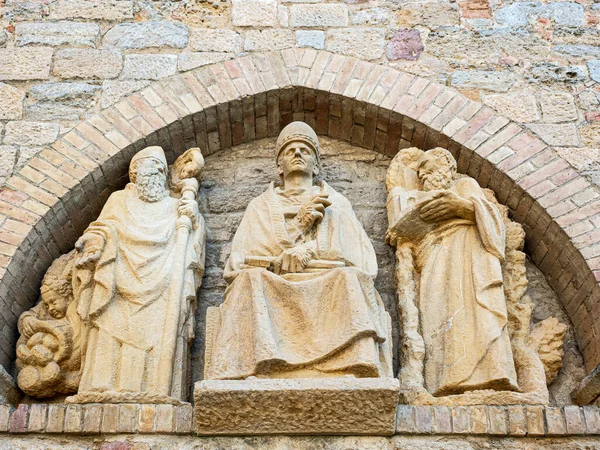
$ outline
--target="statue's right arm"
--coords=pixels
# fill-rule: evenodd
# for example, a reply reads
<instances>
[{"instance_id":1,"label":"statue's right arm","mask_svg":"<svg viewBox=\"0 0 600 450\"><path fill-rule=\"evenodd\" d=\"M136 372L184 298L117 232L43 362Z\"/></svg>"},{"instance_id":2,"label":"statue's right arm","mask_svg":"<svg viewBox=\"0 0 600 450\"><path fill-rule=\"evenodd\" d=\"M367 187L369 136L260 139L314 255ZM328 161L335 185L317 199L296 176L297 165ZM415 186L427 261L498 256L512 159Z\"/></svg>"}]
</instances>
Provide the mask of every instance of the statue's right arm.
<instances>
[{"instance_id":1,"label":"statue's right arm","mask_svg":"<svg viewBox=\"0 0 600 450\"><path fill-rule=\"evenodd\" d=\"M88 268L98 261L104 248L105 242L104 236L96 232L90 231L86 231L78 240L75 245L76 251L81 255L75 262L77 268Z\"/></svg>"}]
</instances>

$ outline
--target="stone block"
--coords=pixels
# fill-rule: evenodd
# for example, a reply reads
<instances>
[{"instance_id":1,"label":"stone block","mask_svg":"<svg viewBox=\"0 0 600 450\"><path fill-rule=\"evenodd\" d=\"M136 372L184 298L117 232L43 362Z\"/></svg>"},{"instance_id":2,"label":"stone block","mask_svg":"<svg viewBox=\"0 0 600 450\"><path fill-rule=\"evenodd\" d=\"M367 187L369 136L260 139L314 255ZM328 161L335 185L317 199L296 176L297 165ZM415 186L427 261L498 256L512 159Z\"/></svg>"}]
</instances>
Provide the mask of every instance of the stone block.
<instances>
[{"instance_id":1,"label":"stone block","mask_svg":"<svg viewBox=\"0 0 600 450\"><path fill-rule=\"evenodd\" d=\"M65 433L74 433L74 434L82 432L82 420L83 414L81 405L68 405L66 409L64 429Z\"/></svg>"},{"instance_id":2,"label":"stone block","mask_svg":"<svg viewBox=\"0 0 600 450\"><path fill-rule=\"evenodd\" d=\"M46 426L46 433L62 433L64 430L64 423L66 406L62 404L48 405L48 416Z\"/></svg>"},{"instance_id":3,"label":"stone block","mask_svg":"<svg viewBox=\"0 0 600 450\"><path fill-rule=\"evenodd\" d=\"M587 62L587 66L589 71L590 76L594 81L599 82L600 82L600 60L591 60Z\"/></svg>"},{"instance_id":4,"label":"stone block","mask_svg":"<svg viewBox=\"0 0 600 450\"><path fill-rule=\"evenodd\" d=\"M96 434L100 432L100 427L102 419L103 411L103 406L101 405L89 404L91 405L83 405L83 420L82 429L83 433L88 434Z\"/></svg>"},{"instance_id":5,"label":"stone block","mask_svg":"<svg viewBox=\"0 0 600 450\"><path fill-rule=\"evenodd\" d=\"M585 16L584 18L585 9L583 5L578 3L565 1L566 2L552 2L545 5L543 15L552 19L557 26L564 27L583 27L585 24Z\"/></svg>"},{"instance_id":6,"label":"stone block","mask_svg":"<svg viewBox=\"0 0 600 450\"><path fill-rule=\"evenodd\" d=\"M23 433L27 432L29 406L25 404L20 404L16 409L12 411L10 419L9 433Z\"/></svg>"},{"instance_id":7,"label":"stone block","mask_svg":"<svg viewBox=\"0 0 600 450\"><path fill-rule=\"evenodd\" d=\"M586 429L584 420L582 414L582 409L577 406L573 405L568 405L563 408L564 412L564 416L566 425L566 430L569 435L582 435L586 433Z\"/></svg>"},{"instance_id":8,"label":"stone block","mask_svg":"<svg viewBox=\"0 0 600 450\"><path fill-rule=\"evenodd\" d=\"M156 406L151 404L142 404L140 411L138 429L140 433L150 433L154 432L154 425L156 413Z\"/></svg>"},{"instance_id":9,"label":"stone block","mask_svg":"<svg viewBox=\"0 0 600 450\"><path fill-rule=\"evenodd\" d=\"M266 29L264 30L249 30L246 34L246 38L244 44L244 51L278 50L293 47L295 43L295 38L292 30L284 29Z\"/></svg>"},{"instance_id":10,"label":"stone block","mask_svg":"<svg viewBox=\"0 0 600 450\"><path fill-rule=\"evenodd\" d=\"M249 27L272 27L278 25L278 4L277 0L233 0L231 16L232 20L234 26Z\"/></svg>"},{"instance_id":11,"label":"stone block","mask_svg":"<svg viewBox=\"0 0 600 450\"><path fill-rule=\"evenodd\" d=\"M48 22L18 23L15 27L15 37L16 45L20 46L33 45L40 45L59 46L63 45L95 47L97 38L100 32L99 25L91 23L83 23L64 21L62 22Z\"/></svg>"},{"instance_id":12,"label":"stone block","mask_svg":"<svg viewBox=\"0 0 600 450\"><path fill-rule=\"evenodd\" d=\"M179 434L187 434L192 431L193 413L193 409L191 405L183 405L175 407L175 432Z\"/></svg>"},{"instance_id":13,"label":"stone block","mask_svg":"<svg viewBox=\"0 0 600 450\"><path fill-rule=\"evenodd\" d=\"M10 405L4 405L0 404L0 432L6 432L9 430L9 426L10 414L11 409Z\"/></svg>"},{"instance_id":14,"label":"stone block","mask_svg":"<svg viewBox=\"0 0 600 450\"><path fill-rule=\"evenodd\" d=\"M452 416L449 407L443 406L433 406L434 418L434 432L442 434L447 434L452 433Z\"/></svg>"},{"instance_id":15,"label":"stone block","mask_svg":"<svg viewBox=\"0 0 600 450\"><path fill-rule=\"evenodd\" d=\"M101 433L116 433L118 428L119 420L119 410L118 405L106 404L103 408L103 413L101 425Z\"/></svg>"},{"instance_id":16,"label":"stone block","mask_svg":"<svg viewBox=\"0 0 600 450\"><path fill-rule=\"evenodd\" d=\"M23 101L25 97L25 92L19 89L4 83L0 83L0 120L17 120L22 118L23 112Z\"/></svg>"},{"instance_id":17,"label":"stone block","mask_svg":"<svg viewBox=\"0 0 600 450\"><path fill-rule=\"evenodd\" d=\"M0 61L3 61L0 65L0 80L43 80L49 77L52 58L52 50L48 48L16 48L12 49L0 49Z\"/></svg>"},{"instance_id":18,"label":"stone block","mask_svg":"<svg viewBox=\"0 0 600 450\"><path fill-rule=\"evenodd\" d=\"M325 35L323 31L315 30L297 30L296 33L296 45L299 47L309 47L317 49L323 49L325 44Z\"/></svg>"},{"instance_id":19,"label":"stone block","mask_svg":"<svg viewBox=\"0 0 600 450\"><path fill-rule=\"evenodd\" d=\"M420 31L416 29L402 29L395 32L391 40L387 45L386 55L389 60L397 60L401 59L408 60L418 60L423 52L424 48L420 35Z\"/></svg>"},{"instance_id":20,"label":"stone block","mask_svg":"<svg viewBox=\"0 0 600 450\"><path fill-rule=\"evenodd\" d=\"M525 406L526 415L527 431L527 436L543 436L545 433L544 407L540 406Z\"/></svg>"},{"instance_id":21,"label":"stone block","mask_svg":"<svg viewBox=\"0 0 600 450\"><path fill-rule=\"evenodd\" d=\"M416 415L415 406L401 404L397 406L396 417L396 433L401 434L408 433L412 433L416 432Z\"/></svg>"},{"instance_id":22,"label":"stone block","mask_svg":"<svg viewBox=\"0 0 600 450\"><path fill-rule=\"evenodd\" d=\"M166 404L161 404L156 406L156 431L163 433L170 433L174 431L174 406Z\"/></svg>"},{"instance_id":23,"label":"stone block","mask_svg":"<svg viewBox=\"0 0 600 450\"><path fill-rule=\"evenodd\" d=\"M589 45L569 44L561 44L553 47L553 52L561 54L579 57L596 58L600 58L600 47L596 46Z\"/></svg>"},{"instance_id":24,"label":"stone block","mask_svg":"<svg viewBox=\"0 0 600 450\"><path fill-rule=\"evenodd\" d=\"M237 53L241 52L243 45L243 39L240 33L231 30L202 28L195 28L191 30L190 41L190 49L194 51L211 52L220 52Z\"/></svg>"},{"instance_id":25,"label":"stone block","mask_svg":"<svg viewBox=\"0 0 600 450\"><path fill-rule=\"evenodd\" d=\"M543 82L558 82L575 83L585 81L587 77L585 70L579 66L563 66L553 63L541 63L533 65L530 71L534 79ZM588 68L592 71L590 67L590 61L588 61Z\"/></svg>"},{"instance_id":26,"label":"stone block","mask_svg":"<svg viewBox=\"0 0 600 450\"><path fill-rule=\"evenodd\" d=\"M480 89L498 92L507 92L516 81L514 74L507 71L462 70L456 70L451 77L451 85L458 88Z\"/></svg>"},{"instance_id":27,"label":"stone block","mask_svg":"<svg viewBox=\"0 0 600 450\"><path fill-rule=\"evenodd\" d=\"M55 124L36 122L15 121L7 123L5 131L4 144L31 146L35 146L49 144L53 143L57 138L59 131L59 125Z\"/></svg>"},{"instance_id":28,"label":"stone block","mask_svg":"<svg viewBox=\"0 0 600 450\"><path fill-rule=\"evenodd\" d=\"M574 2L552 2L545 5L539 2L517 2L498 9L496 13L496 21L500 24L508 27L519 28L527 27L531 22L535 22L539 18L550 18L557 26L569 26L571 27L584 26L584 6Z\"/></svg>"},{"instance_id":29,"label":"stone block","mask_svg":"<svg viewBox=\"0 0 600 450\"><path fill-rule=\"evenodd\" d=\"M0 47L4 46L6 43L8 39L8 35L6 31L4 30L0 30Z\"/></svg>"},{"instance_id":30,"label":"stone block","mask_svg":"<svg viewBox=\"0 0 600 450\"><path fill-rule=\"evenodd\" d=\"M564 435L566 432L564 417L561 409L556 407L546 407L545 410L547 429L547 434L556 436L557 435Z\"/></svg>"},{"instance_id":31,"label":"stone block","mask_svg":"<svg viewBox=\"0 0 600 450\"><path fill-rule=\"evenodd\" d=\"M150 84L150 82L146 80L134 80L112 81L104 81L102 85L102 93L100 102L101 104L101 108L107 108L120 100L127 95L142 89Z\"/></svg>"},{"instance_id":32,"label":"stone block","mask_svg":"<svg viewBox=\"0 0 600 450\"><path fill-rule=\"evenodd\" d=\"M0 145L0 185L3 185L6 180L12 175L14 169L17 150L15 146Z\"/></svg>"},{"instance_id":33,"label":"stone block","mask_svg":"<svg viewBox=\"0 0 600 450\"><path fill-rule=\"evenodd\" d=\"M326 34L326 49L332 52L367 60L379 59L384 53L386 30L381 28L348 28L344 29L327 30Z\"/></svg>"},{"instance_id":34,"label":"stone block","mask_svg":"<svg viewBox=\"0 0 600 450\"><path fill-rule=\"evenodd\" d=\"M290 7L290 26L299 28L304 27L347 27L349 23L348 12L347 6L340 4L297 4Z\"/></svg>"},{"instance_id":35,"label":"stone block","mask_svg":"<svg viewBox=\"0 0 600 450\"><path fill-rule=\"evenodd\" d=\"M600 434L600 408L588 406L584 406L583 411L587 432L589 434L596 435Z\"/></svg>"},{"instance_id":36,"label":"stone block","mask_svg":"<svg viewBox=\"0 0 600 450\"><path fill-rule=\"evenodd\" d=\"M174 48L184 48L188 45L189 37L189 32L185 25L178 23L162 21L154 21L152 22L128 23L116 25L105 34L103 40L103 46L124 49L137 49L169 47Z\"/></svg>"},{"instance_id":37,"label":"stone block","mask_svg":"<svg viewBox=\"0 0 600 450\"><path fill-rule=\"evenodd\" d=\"M542 139L546 144L556 146L567 147L571 146L576 147L580 145L580 141L576 125L572 122L567 124L528 124L527 127L532 131L542 138Z\"/></svg>"},{"instance_id":38,"label":"stone block","mask_svg":"<svg viewBox=\"0 0 600 450\"><path fill-rule=\"evenodd\" d=\"M432 433L434 429L434 420L432 406L419 405L415 407L415 411L416 433Z\"/></svg>"},{"instance_id":39,"label":"stone block","mask_svg":"<svg viewBox=\"0 0 600 450\"><path fill-rule=\"evenodd\" d=\"M470 407L465 406L452 407L452 414L453 432L459 434L466 434L470 432L471 426Z\"/></svg>"},{"instance_id":40,"label":"stone block","mask_svg":"<svg viewBox=\"0 0 600 450\"><path fill-rule=\"evenodd\" d=\"M79 19L113 21L123 21L129 19L133 19L133 1L129 0L58 0L50 4L50 14L49 18L52 20Z\"/></svg>"},{"instance_id":41,"label":"stone block","mask_svg":"<svg viewBox=\"0 0 600 450\"><path fill-rule=\"evenodd\" d=\"M516 93L498 94L494 94L484 95L482 99L483 103L489 106L500 114L505 116L517 122L524 123L539 121L540 117L535 96L527 92L514 92Z\"/></svg>"},{"instance_id":42,"label":"stone block","mask_svg":"<svg viewBox=\"0 0 600 450\"><path fill-rule=\"evenodd\" d=\"M42 404L33 404L30 406L29 421L28 430L33 433L38 432L44 432L45 430L47 417L48 405Z\"/></svg>"},{"instance_id":43,"label":"stone block","mask_svg":"<svg viewBox=\"0 0 600 450\"><path fill-rule=\"evenodd\" d=\"M196 383L194 391L196 432L200 434L305 434L357 434L390 435L394 434L396 409L399 393L399 383L397 379L366 378L326 378L322 379L262 379L222 381L218 380L207 380Z\"/></svg>"},{"instance_id":44,"label":"stone block","mask_svg":"<svg viewBox=\"0 0 600 450\"><path fill-rule=\"evenodd\" d=\"M138 419L138 405L134 404L119 404L118 407L118 416L117 431L121 433L132 433L137 431Z\"/></svg>"},{"instance_id":45,"label":"stone block","mask_svg":"<svg viewBox=\"0 0 600 450\"><path fill-rule=\"evenodd\" d=\"M80 119L83 114L95 105L97 95L101 89L101 86L92 85L85 83L45 83L32 86L29 92L30 103L26 107L26 114L28 119L33 120L53 120L57 119L74 120Z\"/></svg>"},{"instance_id":46,"label":"stone block","mask_svg":"<svg viewBox=\"0 0 600 450\"><path fill-rule=\"evenodd\" d=\"M73 79L77 78L88 79L107 79L116 78L120 73L123 67L123 56L119 51L109 50L85 49L63 49L57 51L54 57L53 75L66 79Z\"/></svg>"},{"instance_id":47,"label":"stone block","mask_svg":"<svg viewBox=\"0 0 600 450\"><path fill-rule=\"evenodd\" d=\"M233 58L236 55L232 53L214 52L197 52L193 53L183 53L178 56L178 71L187 71L199 67Z\"/></svg>"},{"instance_id":48,"label":"stone block","mask_svg":"<svg viewBox=\"0 0 600 450\"><path fill-rule=\"evenodd\" d=\"M508 429L507 412L505 408L501 406L488 406L489 428L488 432L493 435L506 436L508 433Z\"/></svg>"},{"instance_id":49,"label":"stone block","mask_svg":"<svg viewBox=\"0 0 600 450\"><path fill-rule=\"evenodd\" d=\"M123 79L141 79L158 80L173 75L177 72L177 55L153 54L135 54L133 55L126 55L124 65L122 76Z\"/></svg>"},{"instance_id":50,"label":"stone block","mask_svg":"<svg viewBox=\"0 0 600 450\"><path fill-rule=\"evenodd\" d=\"M380 25L386 25L390 23L390 19L393 17L393 13L389 9L381 7L372 7L374 8L363 9L354 11L350 11L350 24L357 26Z\"/></svg>"},{"instance_id":51,"label":"stone block","mask_svg":"<svg viewBox=\"0 0 600 450\"><path fill-rule=\"evenodd\" d=\"M574 121L578 119L578 115L573 96L569 94L561 92L556 92L552 93L545 93L540 96L540 104L544 122L551 123Z\"/></svg>"}]
</instances>

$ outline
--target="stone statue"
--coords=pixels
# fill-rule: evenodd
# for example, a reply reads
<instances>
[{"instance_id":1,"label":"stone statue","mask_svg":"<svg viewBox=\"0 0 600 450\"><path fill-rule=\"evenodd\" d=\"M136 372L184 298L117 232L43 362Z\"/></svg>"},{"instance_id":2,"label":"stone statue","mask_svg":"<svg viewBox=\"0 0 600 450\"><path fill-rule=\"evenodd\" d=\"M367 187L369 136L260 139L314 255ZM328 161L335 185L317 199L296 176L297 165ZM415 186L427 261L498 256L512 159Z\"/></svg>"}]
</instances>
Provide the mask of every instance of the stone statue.
<instances>
[{"instance_id":1,"label":"stone statue","mask_svg":"<svg viewBox=\"0 0 600 450\"><path fill-rule=\"evenodd\" d=\"M412 403L439 404L473 404L548 403L548 398L543 365L529 336L532 306L531 301L525 294L527 285L522 249L524 233L521 227L508 219L506 208L498 204L492 193L484 191L472 178L457 174L456 162L450 152L439 147L425 152L412 148L400 151L388 171L388 210L390 227L387 240L397 247L397 283L399 310L402 322L402 366L400 376L403 388L412 391L405 400ZM538 341L552 340L562 347L563 327L542 327Z\"/></svg>"},{"instance_id":2,"label":"stone statue","mask_svg":"<svg viewBox=\"0 0 600 450\"><path fill-rule=\"evenodd\" d=\"M124 189L111 195L97 220L92 223L76 244L77 257L73 280L77 310L89 329L83 358L81 380L77 395L66 400L72 403L107 402L166 403L176 404L186 400L189 389L189 353L194 334L194 320L196 296L204 271L205 237L204 221L197 207L198 178L204 163L199 149L188 150L175 163L168 181L168 167L162 147L149 147L134 155L129 168L130 183Z\"/></svg>"},{"instance_id":3,"label":"stone statue","mask_svg":"<svg viewBox=\"0 0 600 450\"><path fill-rule=\"evenodd\" d=\"M80 379L81 347L83 327L76 310L76 304L73 300L72 279L72 270L75 253L72 252L55 260L44 276L41 289L41 300L36 306L22 314L18 322L18 327L21 334L17 344L17 355L18 385L25 394L38 398L47 398L62 394L71 394L77 391Z\"/></svg>"},{"instance_id":4,"label":"stone statue","mask_svg":"<svg viewBox=\"0 0 600 450\"><path fill-rule=\"evenodd\" d=\"M390 318L373 283L378 271L375 253L369 238L358 221L348 200L323 181L315 182L314 178L319 172L320 155L318 138L312 128L302 122L293 122L282 131L276 144L276 162L283 184L278 188L272 183L266 192L251 201L235 235L224 275L229 285L217 314L208 315L205 379L214 380L258 378L392 377Z\"/></svg>"}]
</instances>

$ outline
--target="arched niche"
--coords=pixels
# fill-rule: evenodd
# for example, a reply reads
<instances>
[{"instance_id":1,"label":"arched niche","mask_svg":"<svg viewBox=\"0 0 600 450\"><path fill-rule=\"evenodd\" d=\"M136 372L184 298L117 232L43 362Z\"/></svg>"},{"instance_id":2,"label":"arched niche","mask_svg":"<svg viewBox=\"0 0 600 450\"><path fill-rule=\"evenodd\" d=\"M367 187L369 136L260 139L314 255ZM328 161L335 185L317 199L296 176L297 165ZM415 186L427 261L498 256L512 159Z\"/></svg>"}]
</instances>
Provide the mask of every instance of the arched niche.
<instances>
[{"instance_id":1,"label":"arched niche","mask_svg":"<svg viewBox=\"0 0 600 450\"><path fill-rule=\"evenodd\" d=\"M391 156L400 148L415 146L425 149L441 146L450 150L457 159L459 172L473 176L481 186L491 188L527 231L527 251L560 298L574 326L588 371L600 362L600 261L600 236L593 231L576 236L573 225L592 218L600 212L600 196L593 186L550 148L526 130L491 110L438 83L390 68L323 51L290 49L282 51L250 55L187 72L155 83L92 116L64 134L51 146L34 157L19 173L9 179L0 193L0 214L5 216L0 237L0 329L5 337L0 344L0 364L9 367L14 357L17 317L36 302L41 278L55 257L70 250L89 223L96 218L109 194L126 183L128 162L136 152L148 145L162 145L171 162L188 147L199 146L207 155L247 142L274 136L291 120L302 120L314 127L318 134ZM590 201L584 204L569 200L587 189L592 193Z\"/></svg>"}]
</instances>

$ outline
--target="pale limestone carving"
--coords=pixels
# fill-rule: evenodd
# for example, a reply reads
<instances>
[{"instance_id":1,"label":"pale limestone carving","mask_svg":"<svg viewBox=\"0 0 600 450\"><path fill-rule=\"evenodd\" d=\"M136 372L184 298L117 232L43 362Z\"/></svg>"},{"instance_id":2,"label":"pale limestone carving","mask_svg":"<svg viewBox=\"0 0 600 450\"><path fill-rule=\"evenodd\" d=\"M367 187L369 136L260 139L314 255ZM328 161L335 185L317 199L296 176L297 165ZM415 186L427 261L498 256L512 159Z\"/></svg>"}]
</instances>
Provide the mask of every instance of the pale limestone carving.
<instances>
[{"instance_id":1,"label":"pale limestone carving","mask_svg":"<svg viewBox=\"0 0 600 450\"><path fill-rule=\"evenodd\" d=\"M358 377L391 377L391 357L390 318L372 282L377 274L377 262L372 244L356 217L348 200L324 182L313 182L319 170L319 145L317 136L309 126L301 122L294 122L283 130L278 139L276 160L283 182L281 188L271 184L267 191L250 202L234 238L224 275L229 284L224 301L219 310L209 313L205 378L210 379L243 379L253 376L260 378L317 378L350 375Z\"/></svg>"},{"instance_id":2,"label":"pale limestone carving","mask_svg":"<svg viewBox=\"0 0 600 450\"><path fill-rule=\"evenodd\" d=\"M203 435L309 434L393 435L395 427L396 408L398 400L398 380L391 378L344 378L289 379L206 380L196 383L194 393L196 433Z\"/></svg>"},{"instance_id":3,"label":"pale limestone carving","mask_svg":"<svg viewBox=\"0 0 600 450\"><path fill-rule=\"evenodd\" d=\"M27 395L38 398L48 398L60 394L70 394L76 392L79 383L81 356L80 348L83 329L81 321L76 311L76 304L73 300L72 279L72 270L75 253L71 252L55 260L44 276L41 289L41 301L31 309L20 316L18 326L21 335L17 343L17 382L20 389Z\"/></svg>"},{"instance_id":4,"label":"pale limestone carving","mask_svg":"<svg viewBox=\"0 0 600 450\"><path fill-rule=\"evenodd\" d=\"M549 385L555 380L563 364L564 350L563 340L567 330L567 326L559 322L557 318L551 317L536 324L531 331L528 342L530 347L537 351L544 366L546 377L546 384Z\"/></svg>"},{"instance_id":5,"label":"pale limestone carving","mask_svg":"<svg viewBox=\"0 0 600 450\"><path fill-rule=\"evenodd\" d=\"M411 147L398 153L388 171L388 241L397 248L397 264L396 277L401 328L401 367L399 376L405 401L416 404L483 404L548 403L548 396L543 365L537 352L538 348L529 340L532 306L531 301L525 294L527 287L522 249L524 236L521 226L509 220L506 208L498 204L491 191L481 189L473 179L456 174L456 162L450 153L440 148L425 152ZM555 336L544 339L562 347L563 328L555 327Z\"/></svg>"},{"instance_id":6,"label":"pale limestone carving","mask_svg":"<svg viewBox=\"0 0 600 450\"><path fill-rule=\"evenodd\" d=\"M74 289L78 312L89 328L78 394L66 400L73 403L105 402L178 403L186 400L189 384L189 351L194 335L195 296L204 271L205 233L204 221L197 207L198 178L204 163L199 149L190 149L180 157L172 168L170 180L167 184L168 168L164 153L160 147L148 147L135 155L131 162L129 173L131 182L124 189L111 195L97 220L92 223L77 243L77 259L74 274Z\"/></svg>"}]
</instances>

